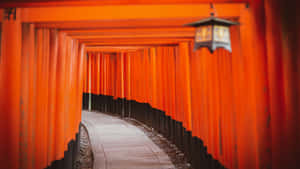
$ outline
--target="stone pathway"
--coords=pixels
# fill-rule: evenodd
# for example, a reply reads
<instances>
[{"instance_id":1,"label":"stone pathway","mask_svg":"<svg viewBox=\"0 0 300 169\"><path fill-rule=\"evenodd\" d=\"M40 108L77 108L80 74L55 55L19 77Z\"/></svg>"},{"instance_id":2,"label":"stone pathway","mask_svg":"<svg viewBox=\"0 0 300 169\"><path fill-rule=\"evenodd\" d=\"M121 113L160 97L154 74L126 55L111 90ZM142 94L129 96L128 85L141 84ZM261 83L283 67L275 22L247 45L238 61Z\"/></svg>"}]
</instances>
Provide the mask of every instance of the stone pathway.
<instances>
[{"instance_id":1,"label":"stone pathway","mask_svg":"<svg viewBox=\"0 0 300 169\"><path fill-rule=\"evenodd\" d=\"M173 169L175 168L167 154L162 150L154 143L147 136L142 130L131 124L121 119L120 118L97 112L91 112L83 111L82 119L82 123L86 126L89 134L93 152L94 158L94 169Z\"/></svg>"}]
</instances>

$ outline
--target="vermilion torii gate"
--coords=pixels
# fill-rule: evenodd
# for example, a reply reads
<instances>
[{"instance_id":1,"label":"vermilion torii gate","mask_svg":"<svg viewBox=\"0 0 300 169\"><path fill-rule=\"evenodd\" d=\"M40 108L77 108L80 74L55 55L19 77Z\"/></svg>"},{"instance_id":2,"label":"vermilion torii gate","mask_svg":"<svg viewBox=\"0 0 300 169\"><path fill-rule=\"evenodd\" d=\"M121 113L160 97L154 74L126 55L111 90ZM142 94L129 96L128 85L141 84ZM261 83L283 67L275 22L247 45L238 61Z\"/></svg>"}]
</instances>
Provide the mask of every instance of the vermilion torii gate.
<instances>
[{"instance_id":1,"label":"vermilion torii gate","mask_svg":"<svg viewBox=\"0 0 300 169\"><path fill-rule=\"evenodd\" d=\"M226 167L235 169L286 168L290 169L299 168L298 155L300 149L298 144L299 140L299 63L299 13L293 3L287 3L276 0L229 0L141 1L91 1L39 1L5 0L0 2L0 7L4 8L0 13L1 22L0 93L0 128L1 134L0 145L2 168L46 168L54 161L63 158L71 140L75 140L81 118L82 92L109 96L143 103L148 103L151 107L161 111L177 122L194 136L202 140L209 153ZM183 27L183 24L209 16L209 3L214 3L218 16L236 20L242 24L232 28L233 51L232 55L220 49L212 55L205 48L195 52L191 50L195 29ZM16 16L5 17L11 7L16 8ZM110 56L111 52L118 55Z\"/></svg>"}]
</instances>

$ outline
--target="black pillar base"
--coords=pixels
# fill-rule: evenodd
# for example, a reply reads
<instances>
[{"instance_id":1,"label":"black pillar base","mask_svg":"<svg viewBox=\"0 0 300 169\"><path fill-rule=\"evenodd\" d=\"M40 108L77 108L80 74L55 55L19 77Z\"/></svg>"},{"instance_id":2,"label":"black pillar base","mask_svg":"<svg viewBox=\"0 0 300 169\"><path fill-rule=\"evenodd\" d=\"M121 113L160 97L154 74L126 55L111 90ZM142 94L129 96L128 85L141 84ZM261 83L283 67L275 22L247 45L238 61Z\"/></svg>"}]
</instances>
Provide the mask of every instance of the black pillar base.
<instances>
[{"instance_id":1,"label":"black pillar base","mask_svg":"<svg viewBox=\"0 0 300 169\"><path fill-rule=\"evenodd\" d=\"M79 138L80 133L78 133L77 133L75 138L76 138L75 140L71 140L68 144L68 150L64 152L64 158L60 160L57 160L51 163L51 166L49 166L45 169L73 169L73 165L75 162L76 156L77 156L79 152L80 136ZM80 126L79 128L79 132L80 132Z\"/></svg>"}]
</instances>

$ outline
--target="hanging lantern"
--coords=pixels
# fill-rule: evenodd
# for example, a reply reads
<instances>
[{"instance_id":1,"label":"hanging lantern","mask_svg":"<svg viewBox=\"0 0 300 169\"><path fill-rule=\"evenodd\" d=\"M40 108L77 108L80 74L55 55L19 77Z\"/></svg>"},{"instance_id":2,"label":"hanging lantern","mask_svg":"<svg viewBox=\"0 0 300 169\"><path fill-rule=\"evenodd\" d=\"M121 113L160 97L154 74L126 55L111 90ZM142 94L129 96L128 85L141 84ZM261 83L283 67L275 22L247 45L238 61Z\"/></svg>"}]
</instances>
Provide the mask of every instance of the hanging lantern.
<instances>
[{"instance_id":1,"label":"hanging lantern","mask_svg":"<svg viewBox=\"0 0 300 169\"><path fill-rule=\"evenodd\" d=\"M231 47L230 32L230 26L239 24L235 22L229 20L218 18L214 16L214 13L211 13L211 17L200 20L192 23L186 24L186 26L189 26L196 27L195 39L195 43L194 50L196 50L202 47L207 47L210 51L212 53L218 48L224 48L230 52L232 51Z\"/></svg>"}]
</instances>

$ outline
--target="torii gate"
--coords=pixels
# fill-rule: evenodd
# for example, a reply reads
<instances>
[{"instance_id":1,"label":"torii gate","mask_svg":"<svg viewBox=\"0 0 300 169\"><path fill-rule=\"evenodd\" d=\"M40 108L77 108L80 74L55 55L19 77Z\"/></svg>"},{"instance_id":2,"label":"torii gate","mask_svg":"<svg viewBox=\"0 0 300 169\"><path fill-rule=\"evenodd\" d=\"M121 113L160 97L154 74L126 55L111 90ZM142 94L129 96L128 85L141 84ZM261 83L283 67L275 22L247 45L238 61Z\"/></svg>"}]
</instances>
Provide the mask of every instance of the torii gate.
<instances>
[{"instance_id":1,"label":"torii gate","mask_svg":"<svg viewBox=\"0 0 300 169\"><path fill-rule=\"evenodd\" d=\"M82 1L33 0L28 2L24 0L2 0L0 4L0 8L17 8L11 12L10 19L5 18L4 9L0 13L0 18L4 18L1 23L2 38L0 64L0 113L1 125L0 130L2 134L0 144L2 167L7 168L27 168L34 163L36 168L45 167L54 160L62 158L68 142L75 138L80 120L80 112L83 75L85 61L84 57L85 49L92 51L102 51L96 46L129 46L177 44L190 42L194 34L193 28L183 28L182 25L209 15L209 3L215 3L218 16L239 19L242 25L235 31L239 33L235 56L241 56L248 65L244 67L240 66L238 59L233 66L241 72L233 72L238 80L233 86L250 91L236 94L238 126L236 140L239 150L234 158L236 163L235 168L248 169L269 167L276 168L297 167L298 162L296 156L288 154L282 157L283 152L295 152L299 150L295 143L300 140L297 126L299 109L297 104L299 87L299 72L295 71L299 65L299 52L295 50L299 43L290 37L299 37L297 31L300 23L291 24L289 19L294 18L297 22L297 10L292 5L276 0L179 0L141 1L137 0L125 1L118 0L112 1L107 0L97 1L92 0ZM57 126L55 139L50 143L47 137L43 136L47 126ZM191 123L193 115L191 110L196 109L191 103L187 104L188 110L186 116L190 128L195 128ZM60 122L37 123L33 118L43 119L54 118L50 112L56 112L55 118ZM21 131L25 128L35 131L36 136L41 139L31 139ZM35 109L48 115L33 117L29 112ZM46 103L56 103L55 111L42 107ZM188 86L183 86L182 91L188 98L192 97ZM44 154L50 144L55 147L55 152ZM43 67L44 61L51 63L55 60L60 64ZM67 85L70 81L78 83L76 90ZM39 60L34 57L35 47L39 50L37 55L44 59ZM29 87L37 83L37 93ZM73 99L65 100L66 90ZM66 103L76 105L74 108L65 108ZM290 17L287 7L296 14ZM186 57L182 59L184 63L190 62ZM53 41L45 39L50 34ZM265 127L266 122L271 123L271 127ZM37 140L42 144L29 142L33 140ZM183 66L182 70L193 70ZM46 46L51 42L53 49ZM23 162L26 158L28 163L23 166ZM282 142L291 142L287 145L282 145ZM35 37L40 43L34 44ZM69 51L61 50L64 48L73 49ZM45 85L49 87L49 91L45 90ZM66 123L70 123L70 127L66 127ZM30 152L37 149L36 154ZM213 140L212 147L217 141ZM38 128L41 124L45 128ZM31 147L29 151L24 147ZM37 80L35 78L32 74L36 74ZM51 84L51 79L56 81ZM24 53L29 54L25 58ZM288 165L285 161L291 161ZM294 119L287 121L283 119ZM24 22L26 26L22 28ZM40 65L34 68L36 64Z\"/></svg>"}]
</instances>

